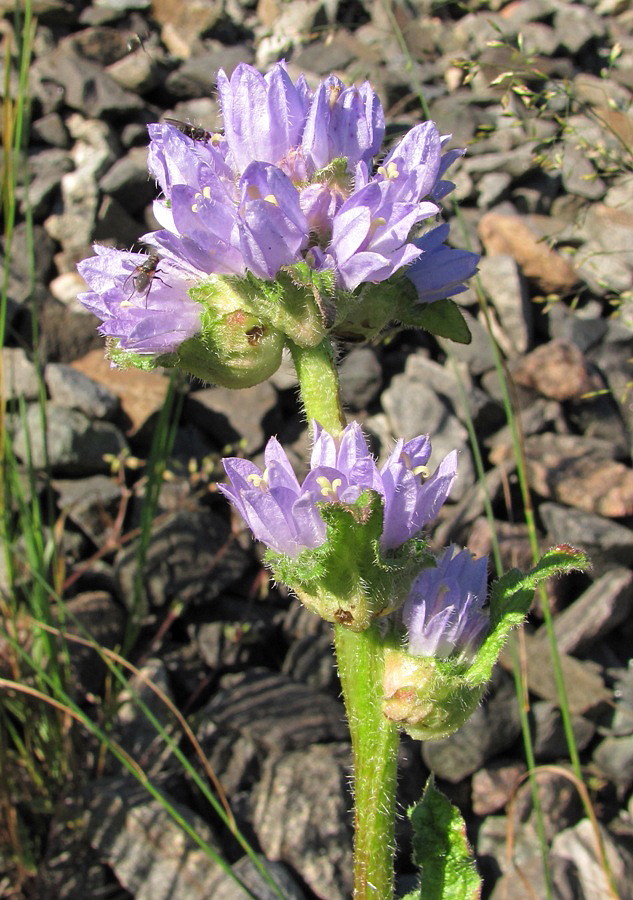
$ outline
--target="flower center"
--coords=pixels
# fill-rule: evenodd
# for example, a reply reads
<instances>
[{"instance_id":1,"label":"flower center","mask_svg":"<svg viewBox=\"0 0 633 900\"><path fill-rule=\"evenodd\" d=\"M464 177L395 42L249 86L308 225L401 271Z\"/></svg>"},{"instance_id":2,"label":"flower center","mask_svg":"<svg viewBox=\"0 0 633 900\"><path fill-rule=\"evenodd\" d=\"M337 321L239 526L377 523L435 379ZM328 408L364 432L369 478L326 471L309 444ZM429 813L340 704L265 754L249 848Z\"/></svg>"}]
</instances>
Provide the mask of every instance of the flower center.
<instances>
[{"instance_id":1,"label":"flower center","mask_svg":"<svg viewBox=\"0 0 633 900\"><path fill-rule=\"evenodd\" d=\"M267 467L261 475L254 473L247 476L246 480L252 484L255 488L259 488L264 493L268 492L269 485L269 475Z\"/></svg>"},{"instance_id":2,"label":"flower center","mask_svg":"<svg viewBox=\"0 0 633 900\"><path fill-rule=\"evenodd\" d=\"M392 161L387 164L386 167L381 165L377 169L377 173L383 176L386 180L395 181L399 176L399 171L396 163Z\"/></svg>"},{"instance_id":3,"label":"flower center","mask_svg":"<svg viewBox=\"0 0 633 900\"><path fill-rule=\"evenodd\" d=\"M338 490L342 484L342 481L339 477L331 481L325 476L319 476L315 479L321 490L321 495L327 499L336 499Z\"/></svg>"}]
</instances>

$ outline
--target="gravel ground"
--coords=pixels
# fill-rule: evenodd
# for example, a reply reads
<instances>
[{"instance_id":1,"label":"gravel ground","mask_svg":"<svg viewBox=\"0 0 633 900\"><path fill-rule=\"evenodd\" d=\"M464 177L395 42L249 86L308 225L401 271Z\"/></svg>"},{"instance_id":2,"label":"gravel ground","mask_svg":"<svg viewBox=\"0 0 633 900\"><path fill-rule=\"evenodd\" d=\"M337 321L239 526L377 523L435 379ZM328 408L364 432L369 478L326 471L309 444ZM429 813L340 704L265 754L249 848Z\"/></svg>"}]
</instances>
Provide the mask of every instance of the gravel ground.
<instances>
[{"instance_id":1,"label":"gravel ground","mask_svg":"<svg viewBox=\"0 0 633 900\"><path fill-rule=\"evenodd\" d=\"M39 434L31 304L38 313L37 348L48 393L48 452L56 518L63 515L68 607L105 647L119 646L133 605L144 467L114 470L103 454L145 461L169 384L161 375L109 369L94 318L76 303L84 284L74 268L96 242L127 248L152 227L155 188L146 171L146 124L169 116L212 131L221 127L214 87L216 72L246 61L264 69L284 57L293 76L305 71L310 84L332 71L348 82L369 78L382 97L391 141L421 119L420 90L440 130L469 151L453 176L461 211L446 206L453 244L482 252L479 286L491 310L486 322L474 287L457 298L473 332L470 346L449 346L422 333L395 333L379 345L340 348L343 389L349 417L360 421L383 455L395 437L430 432L436 457L460 448L459 482L431 535L438 547L453 540L480 554L491 551L491 533L466 429L470 417L480 444L504 564L530 566L530 546L500 385L486 331L491 329L503 353L522 430L533 511L542 548L565 541L589 551L594 570L548 586L575 732L621 898L633 896L633 680L629 666L633 599L632 341L633 309L633 11L625 0L573 3L565 0L375 3L337 0L195 0L187 4L170 0L40 0L31 78L32 106L28 204L23 192L10 261L7 345L2 351L10 407L25 396L34 466L44 467L45 451ZM241 827L274 868L288 898L342 899L351 895L349 748L327 626L266 582L259 554L213 487L222 448L239 445L256 460L273 433L291 450L298 467L305 464L308 437L299 415L293 369L285 364L271 381L239 393L194 383L180 385L181 415L142 575L146 598L132 660L182 709L223 785ZM112 762L95 774L95 748L87 742L80 777L46 825L45 860L23 896L43 898L238 898L235 887ZM484 704L455 736L432 744L403 741L400 789L403 808L417 800L429 770L463 812L485 882L485 896L522 898L546 896L510 661L503 659ZM596 858L595 837L571 779L551 666L538 603L524 632L530 713L556 898L607 897ZM262 898L269 896L178 765L129 701L116 716L115 736ZM103 690L104 671L84 648L72 657L77 696L90 708ZM398 873L403 891L412 871L407 823L400 821ZM35 221L35 287L26 278L28 207ZM137 688L160 719L168 722L165 708L140 680ZM16 428L13 449L23 463L27 453L25 433ZM1 38L7 48L13 19L7 11ZM7 651L0 648L0 674L7 674Z\"/></svg>"}]
</instances>

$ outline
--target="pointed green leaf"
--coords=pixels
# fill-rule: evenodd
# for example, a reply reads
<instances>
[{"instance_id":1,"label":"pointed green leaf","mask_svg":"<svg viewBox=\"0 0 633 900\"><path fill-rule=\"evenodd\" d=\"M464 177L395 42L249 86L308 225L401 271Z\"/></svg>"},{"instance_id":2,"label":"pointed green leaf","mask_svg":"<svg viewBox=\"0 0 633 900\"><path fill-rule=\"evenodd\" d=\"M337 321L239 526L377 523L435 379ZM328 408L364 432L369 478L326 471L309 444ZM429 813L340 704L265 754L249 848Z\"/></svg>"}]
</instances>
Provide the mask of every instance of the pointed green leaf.
<instances>
[{"instance_id":1,"label":"pointed green leaf","mask_svg":"<svg viewBox=\"0 0 633 900\"><path fill-rule=\"evenodd\" d=\"M490 602L491 630L467 675L468 682L472 684L483 683L489 680L494 665L506 641L511 629L522 624L529 610L536 587L547 578L574 570L584 570L590 567L590 563L585 553L563 543L546 551L533 569L526 573L513 569L500 578L492 587Z\"/></svg>"},{"instance_id":2,"label":"pointed green leaf","mask_svg":"<svg viewBox=\"0 0 633 900\"><path fill-rule=\"evenodd\" d=\"M471 335L467 324L459 308L455 302L449 299L443 299L433 303L408 305L405 312L402 304L398 311L398 317L403 324L423 328L436 336L446 338L462 344L469 344L471 340Z\"/></svg>"},{"instance_id":3,"label":"pointed green leaf","mask_svg":"<svg viewBox=\"0 0 633 900\"><path fill-rule=\"evenodd\" d=\"M441 792L436 790L432 776L428 781L421 801L408 812L413 828L413 860L420 870L420 890L408 894L405 900L478 900L481 892L481 881L474 863L473 854L465 834L465 823L460 813Z\"/></svg>"}]
</instances>

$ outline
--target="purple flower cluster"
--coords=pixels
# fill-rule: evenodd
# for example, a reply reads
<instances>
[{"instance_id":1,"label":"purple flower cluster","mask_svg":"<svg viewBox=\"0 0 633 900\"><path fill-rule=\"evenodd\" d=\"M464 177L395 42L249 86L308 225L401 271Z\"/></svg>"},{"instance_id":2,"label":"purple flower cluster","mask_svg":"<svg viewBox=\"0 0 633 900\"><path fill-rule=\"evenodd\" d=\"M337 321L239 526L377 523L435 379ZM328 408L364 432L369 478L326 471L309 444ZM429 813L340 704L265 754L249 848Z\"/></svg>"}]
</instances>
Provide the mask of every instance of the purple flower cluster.
<instances>
[{"instance_id":1,"label":"purple flower cluster","mask_svg":"<svg viewBox=\"0 0 633 900\"><path fill-rule=\"evenodd\" d=\"M370 452L365 438L358 423L351 423L336 440L314 422L315 440L308 474L301 484L296 477L286 455L276 438L272 438L266 446L264 472L251 462L240 458L228 458L223 461L231 485L221 485L220 489L239 511L257 538L276 552L295 558L303 550L319 547L326 540L326 526L319 512L319 505L326 503L354 504L363 492L374 491L383 499L383 526L381 545L383 550L395 549L414 536L435 517L448 495L456 475L457 452L453 451L446 456L433 474L425 480L421 477L429 474L426 465L432 451L428 436L420 436L409 441L399 440L384 465L379 468Z\"/></svg>"},{"instance_id":2,"label":"purple flower cluster","mask_svg":"<svg viewBox=\"0 0 633 900\"><path fill-rule=\"evenodd\" d=\"M97 255L78 266L90 289L79 299L103 320L102 333L119 339L121 347L141 353L164 353L200 331L201 306L188 298L188 288L212 276L251 274L261 279L273 280L281 267L304 261L317 271L332 271L338 288L350 292L364 282L382 282L404 266L422 301L449 296L464 289L463 281L475 271L477 256L446 246L447 227L436 228L418 242L410 240L411 228L439 212L437 201L454 187L442 175L463 151L443 151L450 136L440 136L434 123L428 121L413 128L373 171L373 162L384 137L384 117L379 99L367 82L360 87L345 87L336 76L329 76L312 92L302 75L294 84L282 62L264 76L248 65L239 64L230 78L219 72L218 87L225 128L224 135L211 135L201 129L167 123L150 125L149 168L164 194L154 207L161 229L144 236L143 241L154 250L151 256L96 248Z\"/></svg>"},{"instance_id":3,"label":"purple flower cluster","mask_svg":"<svg viewBox=\"0 0 633 900\"><path fill-rule=\"evenodd\" d=\"M402 608L401 615L407 631L408 651L412 656L444 658L457 654L469 660L476 653L489 627L489 618L483 607L487 596L487 580L488 558L484 557L474 560L468 550L458 551L454 545L448 548L439 560L436 568L424 569L414 582L407 600Z\"/></svg>"}]
</instances>

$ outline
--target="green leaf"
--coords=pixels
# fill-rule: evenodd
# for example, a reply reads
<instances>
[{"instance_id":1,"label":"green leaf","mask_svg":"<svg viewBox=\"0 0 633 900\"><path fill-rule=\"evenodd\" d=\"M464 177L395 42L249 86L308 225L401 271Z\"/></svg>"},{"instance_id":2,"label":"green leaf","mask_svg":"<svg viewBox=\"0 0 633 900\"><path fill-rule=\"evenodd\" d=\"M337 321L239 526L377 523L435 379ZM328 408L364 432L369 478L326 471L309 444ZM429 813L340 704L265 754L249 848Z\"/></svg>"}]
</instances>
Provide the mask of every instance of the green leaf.
<instances>
[{"instance_id":1,"label":"green leaf","mask_svg":"<svg viewBox=\"0 0 633 900\"><path fill-rule=\"evenodd\" d=\"M526 573L513 569L501 577L492 587L490 602L491 630L480 650L474 663L467 673L467 679L471 684L482 683L489 680L494 665L505 643L511 629L522 624L530 608L536 587L547 578L574 570L585 570L591 566L585 553L563 543L546 551L533 569Z\"/></svg>"},{"instance_id":2,"label":"green leaf","mask_svg":"<svg viewBox=\"0 0 633 900\"><path fill-rule=\"evenodd\" d=\"M402 305L398 311L398 317L404 325L420 327L439 337L446 338L462 344L469 344L471 340L471 335L467 324L459 308L455 302L449 299L443 299L433 303L423 304L419 303L403 312Z\"/></svg>"},{"instance_id":3,"label":"green leaf","mask_svg":"<svg viewBox=\"0 0 633 900\"><path fill-rule=\"evenodd\" d=\"M477 900L481 892L481 880L476 869L471 848L466 837L464 821L459 811L435 786L432 775L428 781L421 801L407 812L413 827L413 861L420 870L420 888L408 894L405 900Z\"/></svg>"}]
</instances>

